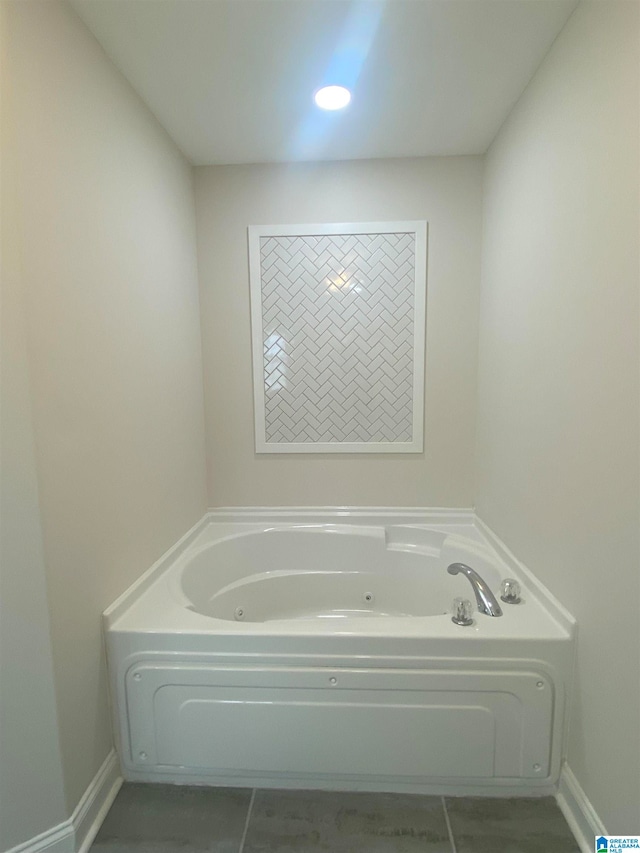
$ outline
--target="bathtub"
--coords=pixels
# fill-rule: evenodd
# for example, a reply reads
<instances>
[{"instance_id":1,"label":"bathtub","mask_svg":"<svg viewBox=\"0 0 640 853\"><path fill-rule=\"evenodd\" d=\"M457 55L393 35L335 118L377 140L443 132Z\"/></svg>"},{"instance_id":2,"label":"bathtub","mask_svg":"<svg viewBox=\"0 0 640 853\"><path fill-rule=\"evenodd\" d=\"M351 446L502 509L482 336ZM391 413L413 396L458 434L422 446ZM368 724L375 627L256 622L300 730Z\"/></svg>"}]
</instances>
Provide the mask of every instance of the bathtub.
<instances>
[{"instance_id":1,"label":"bathtub","mask_svg":"<svg viewBox=\"0 0 640 853\"><path fill-rule=\"evenodd\" d=\"M574 621L549 593L465 512L225 512L212 512L105 612L104 624L116 740L125 779L134 781L466 794L546 794L553 791L559 775L574 644ZM464 562L479 572L497 596L503 577L518 577L524 590L520 604L504 604L501 618L476 613L470 627L451 622L453 597L475 598L467 578L445 571L452 562Z\"/></svg>"}]
</instances>

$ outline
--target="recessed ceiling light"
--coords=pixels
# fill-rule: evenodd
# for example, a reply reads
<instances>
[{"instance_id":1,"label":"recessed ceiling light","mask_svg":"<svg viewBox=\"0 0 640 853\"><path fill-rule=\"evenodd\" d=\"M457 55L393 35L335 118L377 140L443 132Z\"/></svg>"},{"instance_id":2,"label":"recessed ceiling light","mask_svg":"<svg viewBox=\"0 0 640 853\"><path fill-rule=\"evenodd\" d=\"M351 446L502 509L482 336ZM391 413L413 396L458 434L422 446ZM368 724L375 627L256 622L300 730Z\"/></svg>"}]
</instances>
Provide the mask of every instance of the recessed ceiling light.
<instances>
[{"instance_id":1,"label":"recessed ceiling light","mask_svg":"<svg viewBox=\"0 0 640 853\"><path fill-rule=\"evenodd\" d=\"M331 85L320 88L315 94L314 98L316 105L322 109L327 110L337 110L346 107L349 103L351 99L351 93L347 88L336 85Z\"/></svg>"}]
</instances>

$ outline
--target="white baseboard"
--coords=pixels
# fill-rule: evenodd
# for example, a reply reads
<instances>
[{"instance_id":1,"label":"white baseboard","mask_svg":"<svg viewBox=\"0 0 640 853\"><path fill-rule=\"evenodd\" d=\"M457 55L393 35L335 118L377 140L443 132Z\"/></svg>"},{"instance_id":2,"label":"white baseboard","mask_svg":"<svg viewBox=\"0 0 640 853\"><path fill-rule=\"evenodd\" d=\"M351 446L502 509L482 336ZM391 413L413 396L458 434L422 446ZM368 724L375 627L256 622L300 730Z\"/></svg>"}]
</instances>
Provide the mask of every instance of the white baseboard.
<instances>
[{"instance_id":1,"label":"white baseboard","mask_svg":"<svg viewBox=\"0 0 640 853\"><path fill-rule=\"evenodd\" d=\"M606 828L566 762L562 768L556 800L583 853L594 853L594 837L608 834Z\"/></svg>"},{"instance_id":2,"label":"white baseboard","mask_svg":"<svg viewBox=\"0 0 640 853\"><path fill-rule=\"evenodd\" d=\"M6 853L40 853L45 850L48 853L75 853L74 848L74 835L72 826L70 820L68 820L20 844L9 849Z\"/></svg>"},{"instance_id":3,"label":"white baseboard","mask_svg":"<svg viewBox=\"0 0 640 853\"><path fill-rule=\"evenodd\" d=\"M74 853L86 853L89 849L121 786L123 781L116 752L113 748L76 807L70 819L74 830Z\"/></svg>"},{"instance_id":4,"label":"white baseboard","mask_svg":"<svg viewBox=\"0 0 640 853\"><path fill-rule=\"evenodd\" d=\"M7 853L71 853L87 853L122 783L122 778L116 753L112 750L83 795L70 818L54 827L23 843L10 849Z\"/></svg>"}]
</instances>

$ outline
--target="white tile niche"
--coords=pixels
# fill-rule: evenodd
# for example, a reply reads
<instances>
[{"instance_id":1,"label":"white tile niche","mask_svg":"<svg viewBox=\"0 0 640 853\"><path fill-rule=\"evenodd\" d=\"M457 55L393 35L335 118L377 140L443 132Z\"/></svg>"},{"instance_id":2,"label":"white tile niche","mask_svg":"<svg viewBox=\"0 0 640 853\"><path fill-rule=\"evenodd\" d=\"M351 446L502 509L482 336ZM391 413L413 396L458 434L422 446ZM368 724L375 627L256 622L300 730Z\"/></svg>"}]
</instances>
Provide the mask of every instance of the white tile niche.
<instances>
[{"instance_id":1,"label":"white tile niche","mask_svg":"<svg viewBox=\"0 0 640 853\"><path fill-rule=\"evenodd\" d=\"M423 221L265 226L248 227L249 248L256 453L415 453L423 451L424 363L426 292L427 223Z\"/></svg>"}]
</instances>

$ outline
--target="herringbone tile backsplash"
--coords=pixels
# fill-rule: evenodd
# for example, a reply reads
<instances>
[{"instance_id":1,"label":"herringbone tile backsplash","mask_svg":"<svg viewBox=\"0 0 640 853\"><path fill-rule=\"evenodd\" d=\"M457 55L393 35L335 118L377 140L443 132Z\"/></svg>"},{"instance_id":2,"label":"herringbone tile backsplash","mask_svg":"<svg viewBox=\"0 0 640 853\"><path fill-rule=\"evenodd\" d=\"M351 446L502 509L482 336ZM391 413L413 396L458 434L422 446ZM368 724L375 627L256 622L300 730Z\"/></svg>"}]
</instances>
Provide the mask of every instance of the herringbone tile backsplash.
<instances>
[{"instance_id":1,"label":"herringbone tile backsplash","mask_svg":"<svg viewBox=\"0 0 640 853\"><path fill-rule=\"evenodd\" d=\"M296 443L407 442L412 441L414 312L415 235L411 233L376 233L315 236L273 236L260 238L266 427L266 440L271 443Z\"/></svg>"}]
</instances>

